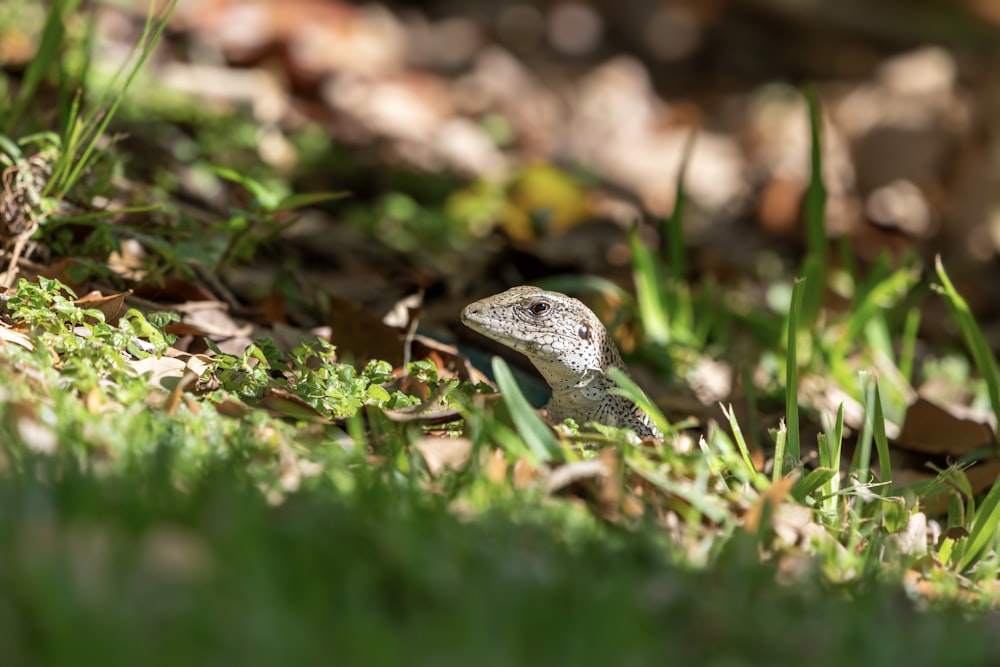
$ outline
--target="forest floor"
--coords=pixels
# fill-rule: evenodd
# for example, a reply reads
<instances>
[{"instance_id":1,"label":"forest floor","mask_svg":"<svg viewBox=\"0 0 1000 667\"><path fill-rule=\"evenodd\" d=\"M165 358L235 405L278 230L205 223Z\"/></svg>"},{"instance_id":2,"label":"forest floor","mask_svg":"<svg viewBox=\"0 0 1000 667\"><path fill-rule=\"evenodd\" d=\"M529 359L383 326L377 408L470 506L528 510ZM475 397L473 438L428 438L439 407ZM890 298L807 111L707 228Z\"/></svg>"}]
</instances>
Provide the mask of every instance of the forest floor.
<instances>
[{"instance_id":1,"label":"forest floor","mask_svg":"<svg viewBox=\"0 0 1000 667\"><path fill-rule=\"evenodd\" d=\"M5 242L0 341L0 648L3 665L354 664L840 664L985 665L1000 659L998 604L1000 344L997 46L1000 18L987 2L816 2L806 11L768 0L643 3L433 3L353 6L330 0L183 0L147 10L145 3L9 0L0 7L0 234ZM646 405L665 437L643 440L602 425L545 422L546 387L524 357L461 327L463 305L521 283L577 295L608 325L636 380L620 389Z\"/></svg>"}]
</instances>

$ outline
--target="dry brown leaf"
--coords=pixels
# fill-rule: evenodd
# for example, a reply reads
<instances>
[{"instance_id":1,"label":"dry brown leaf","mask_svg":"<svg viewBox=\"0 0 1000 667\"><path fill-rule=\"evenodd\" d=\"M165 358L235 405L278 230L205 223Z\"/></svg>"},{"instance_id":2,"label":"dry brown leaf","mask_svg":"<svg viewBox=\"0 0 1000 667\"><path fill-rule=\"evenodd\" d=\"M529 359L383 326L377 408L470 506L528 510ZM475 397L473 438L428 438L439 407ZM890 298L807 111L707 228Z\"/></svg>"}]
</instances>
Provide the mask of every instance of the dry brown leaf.
<instances>
[{"instance_id":1,"label":"dry brown leaf","mask_svg":"<svg viewBox=\"0 0 1000 667\"><path fill-rule=\"evenodd\" d=\"M554 468L546 480L546 489L548 493L553 494L577 482L592 480L600 480L606 478L611 472L606 462L599 459L592 459L572 462Z\"/></svg>"},{"instance_id":2,"label":"dry brown leaf","mask_svg":"<svg viewBox=\"0 0 1000 667\"><path fill-rule=\"evenodd\" d=\"M597 458L605 465L607 472L597 487L597 498L602 516L614 521L622 512L626 517L635 518L642 516L645 512L645 507L637 495L628 491L620 472L620 453L613 448L605 448L599 452Z\"/></svg>"},{"instance_id":3,"label":"dry brown leaf","mask_svg":"<svg viewBox=\"0 0 1000 667\"><path fill-rule=\"evenodd\" d=\"M215 408L218 413L228 417L237 418L243 417L252 412L252 408L244 403L231 399L226 399L215 404Z\"/></svg>"},{"instance_id":4,"label":"dry brown leaf","mask_svg":"<svg viewBox=\"0 0 1000 667\"><path fill-rule=\"evenodd\" d=\"M146 250L137 239L123 239L119 246L119 250L115 250L110 253L107 260L107 266L113 272L129 280L140 281L144 279L147 273L145 264Z\"/></svg>"},{"instance_id":5,"label":"dry brown leaf","mask_svg":"<svg viewBox=\"0 0 1000 667\"><path fill-rule=\"evenodd\" d=\"M184 373L183 377L175 384L164 407L167 414L172 415L180 404L183 392L197 383L199 374L191 370L191 368L187 368Z\"/></svg>"},{"instance_id":6,"label":"dry brown leaf","mask_svg":"<svg viewBox=\"0 0 1000 667\"><path fill-rule=\"evenodd\" d=\"M331 343L336 347L339 358L351 358L361 364L372 359L379 359L387 361L395 367L403 363L403 347L401 337L395 329L384 324L381 319L362 305L350 300L331 295L328 296L330 307L327 321L331 328Z\"/></svg>"},{"instance_id":7,"label":"dry brown leaf","mask_svg":"<svg viewBox=\"0 0 1000 667\"><path fill-rule=\"evenodd\" d=\"M149 374L150 383L169 389L163 381L169 378L181 378L187 367L186 363L181 359L164 356L162 357L150 357L143 359L126 361L139 375Z\"/></svg>"},{"instance_id":8,"label":"dry brown leaf","mask_svg":"<svg viewBox=\"0 0 1000 667\"><path fill-rule=\"evenodd\" d=\"M95 386L90 388L87 392L84 398L84 403L88 411L92 414L99 414L104 411L105 402L99 388Z\"/></svg>"},{"instance_id":9,"label":"dry brown leaf","mask_svg":"<svg viewBox=\"0 0 1000 667\"><path fill-rule=\"evenodd\" d=\"M410 422L425 425L437 425L451 422L461 419L461 412L457 409L438 406L429 406L419 405L414 407L393 410L385 409L381 410L382 414L393 422L401 423Z\"/></svg>"},{"instance_id":10,"label":"dry brown leaf","mask_svg":"<svg viewBox=\"0 0 1000 667\"><path fill-rule=\"evenodd\" d=\"M200 377L211 367L214 362L212 358L206 355L200 354L192 354L173 348L169 348L164 352L164 356L174 358L185 362L186 368Z\"/></svg>"},{"instance_id":11,"label":"dry brown leaf","mask_svg":"<svg viewBox=\"0 0 1000 667\"><path fill-rule=\"evenodd\" d=\"M993 429L986 414L973 416L970 411L955 407L947 407L938 405L920 397L907 411L901 431L893 443L898 448L930 454L960 457L978 450L990 444L994 437Z\"/></svg>"},{"instance_id":12,"label":"dry brown leaf","mask_svg":"<svg viewBox=\"0 0 1000 667\"><path fill-rule=\"evenodd\" d=\"M496 484L502 483L506 478L508 467L505 452L501 449L495 449L488 452L484 450L481 460L484 473L487 479Z\"/></svg>"},{"instance_id":13,"label":"dry brown leaf","mask_svg":"<svg viewBox=\"0 0 1000 667\"><path fill-rule=\"evenodd\" d=\"M422 437L414 446L421 454L431 475L435 477L447 470L454 471L462 469L471 458L472 448L471 440L464 438L436 437Z\"/></svg>"},{"instance_id":14,"label":"dry brown leaf","mask_svg":"<svg viewBox=\"0 0 1000 667\"><path fill-rule=\"evenodd\" d=\"M515 489L522 489L526 488L534 482L539 476L539 471L524 458L518 458L513 467L512 479L512 483Z\"/></svg>"},{"instance_id":15,"label":"dry brown leaf","mask_svg":"<svg viewBox=\"0 0 1000 667\"><path fill-rule=\"evenodd\" d=\"M605 448L598 452L597 458L605 467L607 472L598 489L598 501L601 505L603 512L606 516L617 515L618 510L623 506L623 499L627 499L628 495L625 491L623 478L621 474L621 463L619 451L613 448Z\"/></svg>"},{"instance_id":16,"label":"dry brown leaf","mask_svg":"<svg viewBox=\"0 0 1000 667\"><path fill-rule=\"evenodd\" d=\"M7 343L15 344L30 350L34 350L34 345L30 337L20 332L14 330L6 326L0 326L0 341Z\"/></svg>"},{"instance_id":17,"label":"dry brown leaf","mask_svg":"<svg viewBox=\"0 0 1000 667\"><path fill-rule=\"evenodd\" d=\"M405 296L398 300L385 314L382 319L385 324L401 331L405 331L409 330L411 326L420 316L422 311L423 293L417 292Z\"/></svg>"},{"instance_id":18,"label":"dry brown leaf","mask_svg":"<svg viewBox=\"0 0 1000 667\"><path fill-rule=\"evenodd\" d=\"M121 315L125 310L125 299L132 294L131 290L124 292L108 296L103 295L97 291L93 291L77 299L74 304L83 309L95 309L101 312L104 316L106 322L112 326L116 326Z\"/></svg>"},{"instance_id":19,"label":"dry brown leaf","mask_svg":"<svg viewBox=\"0 0 1000 667\"><path fill-rule=\"evenodd\" d=\"M158 284L148 283L136 287L134 292L136 297L158 303L175 304L186 304L192 302L208 302L215 301L217 297L201 286L183 278L167 278Z\"/></svg>"},{"instance_id":20,"label":"dry brown leaf","mask_svg":"<svg viewBox=\"0 0 1000 667\"><path fill-rule=\"evenodd\" d=\"M189 302L175 306L174 309L181 314L182 319L180 323L173 323L164 328L169 332L179 335L190 334L198 336L205 336L215 339L246 337L250 335L253 329L251 325L244 323L238 323L228 312L228 305L219 301Z\"/></svg>"},{"instance_id":21,"label":"dry brown leaf","mask_svg":"<svg viewBox=\"0 0 1000 667\"><path fill-rule=\"evenodd\" d=\"M247 336L236 336L231 338L217 339L214 341L215 345L221 353L236 356L240 356L251 345L256 341ZM255 365L256 359L251 359L250 363ZM200 341L200 336L195 338Z\"/></svg>"},{"instance_id":22,"label":"dry brown leaf","mask_svg":"<svg viewBox=\"0 0 1000 667\"><path fill-rule=\"evenodd\" d=\"M175 384L172 380L181 378L189 372L200 378L210 367L212 362L211 358L204 355L193 355L170 348L160 357L150 357L143 359L126 361L139 375L150 373L149 381L166 389L172 389Z\"/></svg>"},{"instance_id":23,"label":"dry brown leaf","mask_svg":"<svg viewBox=\"0 0 1000 667\"><path fill-rule=\"evenodd\" d=\"M331 424L336 423L299 397L283 390L273 388L256 404L267 409L276 415L289 417L310 422Z\"/></svg>"}]
</instances>

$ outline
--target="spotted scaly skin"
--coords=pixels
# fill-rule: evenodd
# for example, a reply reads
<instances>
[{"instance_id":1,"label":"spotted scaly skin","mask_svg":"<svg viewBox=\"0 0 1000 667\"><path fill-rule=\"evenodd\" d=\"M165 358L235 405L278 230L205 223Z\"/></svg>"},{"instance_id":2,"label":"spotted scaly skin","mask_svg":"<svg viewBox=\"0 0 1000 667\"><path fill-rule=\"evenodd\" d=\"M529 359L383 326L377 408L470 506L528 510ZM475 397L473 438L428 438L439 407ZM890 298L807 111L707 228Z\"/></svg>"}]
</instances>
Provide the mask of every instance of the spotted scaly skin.
<instances>
[{"instance_id":1,"label":"spotted scaly skin","mask_svg":"<svg viewBox=\"0 0 1000 667\"><path fill-rule=\"evenodd\" d=\"M484 335L526 355L552 389L552 396L546 407L550 419L556 424L569 417L581 425L590 422L631 429L640 437L662 437L647 415L628 399L608 393L616 385L607 375L608 369L615 367L627 373L618 350L598 317L580 301L567 295L530 286L519 286L468 305L460 314L463 324Z\"/></svg>"}]
</instances>

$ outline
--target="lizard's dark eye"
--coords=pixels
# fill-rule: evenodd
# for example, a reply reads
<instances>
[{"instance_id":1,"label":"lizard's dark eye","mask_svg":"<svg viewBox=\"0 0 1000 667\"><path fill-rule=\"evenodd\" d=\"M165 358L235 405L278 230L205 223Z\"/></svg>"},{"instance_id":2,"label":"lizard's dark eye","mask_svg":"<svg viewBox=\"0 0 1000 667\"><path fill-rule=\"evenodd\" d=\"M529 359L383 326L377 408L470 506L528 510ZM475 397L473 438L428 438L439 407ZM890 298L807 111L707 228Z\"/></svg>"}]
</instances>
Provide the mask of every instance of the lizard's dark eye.
<instances>
[{"instance_id":1,"label":"lizard's dark eye","mask_svg":"<svg viewBox=\"0 0 1000 667\"><path fill-rule=\"evenodd\" d=\"M589 327L586 323L580 322L577 332L578 336L583 340L589 340L591 332Z\"/></svg>"},{"instance_id":2,"label":"lizard's dark eye","mask_svg":"<svg viewBox=\"0 0 1000 667\"><path fill-rule=\"evenodd\" d=\"M540 316L546 313L550 308L550 304L544 301L537 301L530 304L529 309L532 314L536 316Z\"/></svg>"}]
</instances>

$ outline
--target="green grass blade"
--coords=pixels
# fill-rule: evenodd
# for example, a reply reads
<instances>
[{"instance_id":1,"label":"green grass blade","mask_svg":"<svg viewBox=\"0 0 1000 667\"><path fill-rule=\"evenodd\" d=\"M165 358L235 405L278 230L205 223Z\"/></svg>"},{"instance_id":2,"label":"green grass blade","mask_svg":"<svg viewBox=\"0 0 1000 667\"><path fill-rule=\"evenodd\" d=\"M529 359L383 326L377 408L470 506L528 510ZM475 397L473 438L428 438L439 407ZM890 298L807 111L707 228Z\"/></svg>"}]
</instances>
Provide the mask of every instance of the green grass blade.
<instances>
[{"instance_id":1,"label":"green grass blade","mask_svg":"<svg viewBox=\"0 0 1000 667\"><path fill-rule=\"evenodd\" d=\"M120 86L110 85L104 97L113 94L114 98L109 107L104 109L104 104L98 104L85 122L82 142L83 150L74 162L73 167L63 181L57 187L56 196L62 198L90 166L90 159L107 127L124 98L133 81L145 63L162 34L177 4L177 0L170 0L157 15L151 7L142 35L137 43L138 55ZM127 67L128 60L122 67ZM119 78L116 74L115 81Z\"/></svg>"},{"instance_id":2,"label":"green grass blade","mask_svg":"<svg viewBox=\"0 0 1000 667\"><path fill-rule=\"evenodd\" d=\"M77 152L83 127L80 117L80 110L82 103L82 92L78 91L70 104L66 126L62 130L60 137L54 143L60 147L57 158L54 162L52 175L44 189L44 195L60 198L64 195L66 189L61 185L66 182Z\"/></svg>"},{"instance_id":3,"label":"green grass blade","mask_svg":"<svg viewBox=\"0 0 1000 667\"><path fill-rule=\"evenodd\" d=\"M847 326L830 353L831 362L842 365L852 344L856 344L863 333L870 345L882 351L890 359L892 355L891 340L888 328L883 317L887 309L895 305L907 296L920 279L920 271L914 266L908 266L900 269L887 276L881 278L875 283L860 289L851 311Z\"/></svg>"},{"instance_id":4,"label":"green grass blade","mask_svg":"<svg viewBox=\"0 0 1000 667\"><path fill-rule=\"evenodd\" d=\"M873 423L873 435L879 459L881 485L876 489L882 496L892 491L892 469L885 427L885 421L878 383L876 378L873 382L873 409L872 415Z\"/></svg>"},{"instance_id":5,"label":"green grass blade","mask_svg":"<svg viewBox=\"0 0 1000 667\"><path fill-rule=\"evenodd\" d=\"M994 541L1000 528L1000 479L993 486L980 506L973 521L965 549L959 562L959 569L964 570L977 561L987 545Z\"/></svg>"},{"instance_id":6,"label":"green grass blade","mask_svg":"<svg viewBox=\"0 0 1000 667\"><path fill-rule=\"evenodd\" d=\"M721 406L723 413L727 420L740 453L749 475L752 477L757 475L758 473L753 463L750 451L743 435L742 430L736 417L732 405L726 406Z\"/></svg>"},{"instance_id":7,"label":"green grass blade","mask_svg":"<svg viewBox=\"0 0 1000 667\"><path fill-rule=\"evenodd\" d=\"M914 306L907 311L900 346L898 366L900 374L906 381L912 385L916 345L921 316L919 307Z\"/></svg>"},{"instance_id":8,"label":"green grass blade","mask_svg":"<svg viewBox=\"0 0 1000 667\"><path fill-rule=\"evenodd\" d=\"M496 381L512 419L521 437L532 453L541 461L549 461L561 457L561 450L556 437L527 401L516 382L506 362L497 356L492 358L492 367Z\"/></svg>"},{"instance_id":9,"label":"green grass blade","mask_svg":"<svg viewBox=\"0 0 1000 667\"><path fill-rule=\"evenodd\" d=\"M935 266L946 302L980 373L987 384L990 403L995 416L1000 420L1000 376L995 359L983 334L977 324L967 303L954 287L947 275L939 255L935 260Z\"/></svg>"},{"instance_id":10,"label":"green grass blade","mask_svg":"<svg viewBox=\"0 0 1000 667\"><path fill-rule=\"evenodd\" d=\"M844 404L840 403L838 410L836 420L831 431L821 434L819 444L820 466L840 472L841 466L844 422ZM824 490L824 510L830 513L836 512L837 495L840 485L840 479L839 474L832 477L826 484Z\"/></svg>"},{"instance_id":11,"label":"green grass blade","mask_svg":"<svg viewBox=\"0 0 1000 667\"><path fill-rule=\"evenodd\" d=\"M1000 419L1000 381L996 362L982 332L976 323L968 304L955 288L948 277L939 255L935 261L935 267L947 305L960 330L977 368L986 382L992 409ZM965 569L978 560L987 545L995 540L1000 524L1000 478L994 484L975 513L966 546L959 563L961 569Z\"/></svg>"},{"instance_id":12,"label":"green grass blade","mask_svg":"<svg viewBox=\"0 0 1000 667\"><path fill-rule=\"evenodd\" d=\"M817 490L822 488L830 482L838 473L838 471L828 468L821 467L813 470L796 482L791 491L791 496L800 502L803 502Z\"/></svg>"},{"instance_id":13,"label":"green grass blade","mask_svg":"<svg viewBox=\"0 0 1000 667\"><path fill-rule=\"evenodd\" d=\"M812 322L818 315L822 300L827 262L827 243L825 221L826 191L823 179L821 135L821 112L815 89L809 85L804 91L809 115L811 146L810 179L804 198L804 214L806 230L807 255L803 265L803 273L810 280L807 284L808 289L803 300L803 321Z\"/></svg>"},{"instance_id":14,"label":"green grass blade","mask_svg":"<svg viewBox=\"0 0 1000 667\"><path fill-rule=\"evenodd\" d=\"M788 452L790 457L798 460L801 455L798 406L798 368L797 341L804 296L809 283L808 279L798 279L794 282L788 317L787 331L786 388L786 416L788 432Z\"/></svg>"},{"instance_id":15,"label":"green grass blade","mask_svg":"<svg viewBox=\"0 0 1000 667\"><path fill-rule=\"evenodd\" d=\"M36 91L42 80L59 64L59 57L65 34L64 17L75 9L80 0L54 0L49 8L39 44L25 71L17 99L7 111L2 128L2 134L10 134L14 127L22 117L30 104L35 98Z\"/></svg>"},{"instance_id":16,"label":"green grass blade","mask_svg":"<svg viewBox=\"0 0 1000 667\"><path fill-rule=\"evenodd\" d=\"M653 344L664 345L670 342L670 316L667 309L661 285L661 268L655 256L642 242L635 227L629 233L628 238L633 260L633 269L639 315L647 339Z\"/></svg>"},{"instance_id":17,"label":"green grass blade","mask_svg":"<svg viewBox=\"0 0 1000 667\"><path fill-rule=\"evenodd\" d=\"M873 437L873 431L874 393L873 388L874 384L869 373L862 370L859 374L862 396L864 397L865 415L864 422L852 465L852 470L869 473L871 464L871 448Z\"/></svg>"},{"instance_id":18,"label":"green grass blade","mask_svg":"<svg viewBox=\"0 0 1000 667\"><path fill-rule=\"evenodd\" d=\"M775 482L779 481L783 475L787 436L787 427L784 421L781 421L777 430L774 435L775 441L775 447L774 462L772 474L772 481Z\"/></svg>"}]
</instances>

